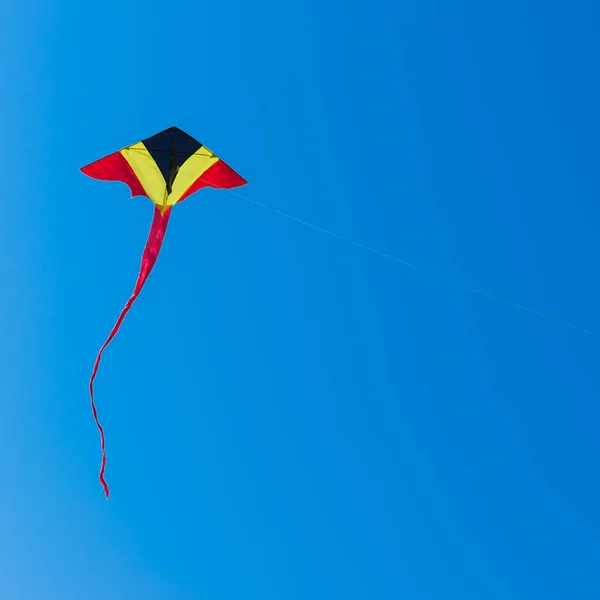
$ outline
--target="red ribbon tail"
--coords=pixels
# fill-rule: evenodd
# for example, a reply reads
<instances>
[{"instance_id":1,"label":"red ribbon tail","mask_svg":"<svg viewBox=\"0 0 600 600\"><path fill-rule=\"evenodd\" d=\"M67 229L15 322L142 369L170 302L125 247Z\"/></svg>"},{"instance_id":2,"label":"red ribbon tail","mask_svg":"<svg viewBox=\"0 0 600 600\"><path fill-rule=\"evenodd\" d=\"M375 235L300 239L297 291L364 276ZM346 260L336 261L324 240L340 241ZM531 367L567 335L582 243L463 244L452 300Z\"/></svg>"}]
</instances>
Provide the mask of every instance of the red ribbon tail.
<instances>
[{"instance_id":1,"label":"red ribbon tail","mask_svg":"<svg viewBox=\"0 0 600 600\"><path fill-rule=\"evenodd\" d=\"M106 463L105 440L104 431L98 419L94 398L93 383L97 373L102 354L105 349L117 333L126 315L141 291L156 262L168 225L171 209L167 209L163 214L159 207L155 207L153 220L144 250L139 273L133 293L120 314L118 319L111 332L98 353L90 380L89 388L93 415L101 437L102 462L99 477L100 482L103 487L107 499L110 495L110 491L104 477Z\"/></svg>"}]
</instances>

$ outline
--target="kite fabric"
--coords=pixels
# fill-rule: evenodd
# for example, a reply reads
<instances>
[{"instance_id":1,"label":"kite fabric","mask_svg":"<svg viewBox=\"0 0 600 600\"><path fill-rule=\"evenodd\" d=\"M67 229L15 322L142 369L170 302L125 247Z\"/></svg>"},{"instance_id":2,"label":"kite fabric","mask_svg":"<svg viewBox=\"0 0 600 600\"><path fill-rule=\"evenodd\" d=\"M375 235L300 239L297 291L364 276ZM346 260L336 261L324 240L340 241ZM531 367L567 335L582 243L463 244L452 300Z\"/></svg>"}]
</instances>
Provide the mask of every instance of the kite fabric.
<instances>
[{"instance_id":1,"label":"kite fabric","mask_svg":"<svg viewBox=\"0 0 600 600\"><path fill-rule=\"evenodd\" d=\"M145 196L154 203L154 216L143 254L138 277L132 294L97 356L89 383L89 389L93 415L101 437L102 460L99 478L108 499L110 492L104 476L106 460L104 431L98 419L94 396L93 384L103 352L118 331L127 313L140 293L156 262L167 228L172 207L204 187L230 189L244 185L248 182L207 148L193 138L176 127L172 127L149 138L120 150L94 162L81 169L84 174L92 178L107 181L121 181L131 189L131 196Z\"/></svg>"}]
</instances>

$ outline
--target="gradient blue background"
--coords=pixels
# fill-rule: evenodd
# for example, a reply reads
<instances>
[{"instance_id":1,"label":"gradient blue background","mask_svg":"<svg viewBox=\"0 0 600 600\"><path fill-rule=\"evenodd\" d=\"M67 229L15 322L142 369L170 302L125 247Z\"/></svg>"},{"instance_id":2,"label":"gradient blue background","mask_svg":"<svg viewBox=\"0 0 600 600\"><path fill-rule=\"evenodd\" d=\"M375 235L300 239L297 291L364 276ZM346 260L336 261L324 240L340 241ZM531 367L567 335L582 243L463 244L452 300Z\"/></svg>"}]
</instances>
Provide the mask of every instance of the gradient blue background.
<instances>
[{"instance_id":1,"label":"gradient blue background","mask_svg":"<svg viewBox=\"0 0 600 600\"><path fill-rule=\"evenodd\" d=\"M133 287L153 208L146 199L129 199L126 186L88 180L78 167L174 124L199 138L249 180L244 195L396 256L590 329L600 331L598 273L600 94L598 76L600 9L585 1L341 2L88 2L35 0L29 4L5 2L0 9L2 157L0 405L0 596L7 600L445 599L594 599L600 597L599 377L600 339L542 319L379 257L266 211L226 192L204 191L176 208L158 266L103 362L97 382L99 413L107 434L109 502L97 481L100 454L86 389L94 357Z\"/></svg>"}]
</instances>

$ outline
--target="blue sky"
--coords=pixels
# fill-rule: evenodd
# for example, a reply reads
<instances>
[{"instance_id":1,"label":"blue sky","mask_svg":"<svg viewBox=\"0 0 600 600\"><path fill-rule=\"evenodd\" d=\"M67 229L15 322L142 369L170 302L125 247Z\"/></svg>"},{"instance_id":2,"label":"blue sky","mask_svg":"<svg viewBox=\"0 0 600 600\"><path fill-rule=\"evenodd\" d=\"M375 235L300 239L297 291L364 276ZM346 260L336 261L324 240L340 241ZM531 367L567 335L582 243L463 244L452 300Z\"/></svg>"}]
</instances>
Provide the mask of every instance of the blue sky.
<instances>
[{"instance_id":1,"label":"blue sky","mask_svg":"<svg viewBox=\"0 0 600 600\"><path fill-rule=\"evenodd\" d=\"M133 287L153 210L147 199L129 199L126 186L88 180L79 167L174 124L197 137L249 180L244 195L361 243L569 322L600 332L598 271L600 90L597 79L599 8L587 1L314 2L81 2L36 0L25 9L7 2L0 8L4 195L1 244L0 440L3 493L0 497L0 593L7 600L72 599L157 600L332 599L590 599L599 597L598 370L600 340L383 259L223 192L204 190L175 209L158 264L116 340L105 353L96 385L99 414L107 434L109 502L97 480L101 452L86 393L94 357Z\"/></svg>"}]
</instances>

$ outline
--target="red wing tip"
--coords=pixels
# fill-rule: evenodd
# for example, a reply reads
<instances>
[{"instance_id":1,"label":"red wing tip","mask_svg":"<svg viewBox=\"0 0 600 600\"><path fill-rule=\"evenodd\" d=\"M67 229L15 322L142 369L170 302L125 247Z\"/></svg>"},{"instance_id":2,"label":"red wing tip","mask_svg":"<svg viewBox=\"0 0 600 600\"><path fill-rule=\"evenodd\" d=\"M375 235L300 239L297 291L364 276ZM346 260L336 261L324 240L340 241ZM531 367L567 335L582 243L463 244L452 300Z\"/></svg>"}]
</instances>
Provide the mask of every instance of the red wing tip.
<instances>
[{"instance_id":1,"label":"red wing tip","mask_svg":"<svg viewBox=\"0 0 600 600\"><path fill-rule=\"evenodd\" d=\"M100 161L96 161L94 162L79 168L79 171L85 175L92 178L96 179L97 177L94 176L93 171L93 167Z\"/></svg>"}]
</instances>

